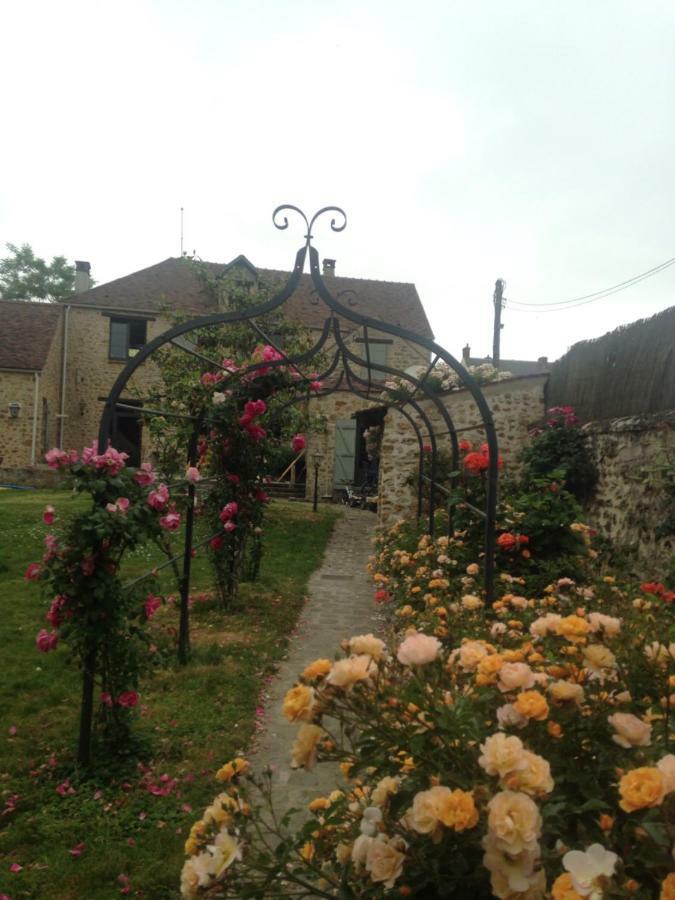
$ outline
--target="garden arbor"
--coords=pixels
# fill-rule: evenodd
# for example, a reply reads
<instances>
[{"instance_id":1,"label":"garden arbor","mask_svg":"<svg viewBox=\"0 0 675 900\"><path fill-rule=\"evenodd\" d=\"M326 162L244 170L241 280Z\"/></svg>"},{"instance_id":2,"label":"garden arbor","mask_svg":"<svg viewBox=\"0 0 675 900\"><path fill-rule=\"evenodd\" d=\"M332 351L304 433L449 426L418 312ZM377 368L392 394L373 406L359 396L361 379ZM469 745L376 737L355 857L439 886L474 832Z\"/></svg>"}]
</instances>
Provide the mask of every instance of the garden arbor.
<instances>
[{"instance_id":1,"label":"garden arbor","mask_svg":"<svg viewBox=\"0 0 675 900\"><path fill-rule=\"evenodd\" d=\"M493 598L495 525L498 469L497 439L491 413L479 386L466 369L449 353L431 339L381 319L375 319L357 312L343 295L332 293L319 268L319 252L313 244L313 229L321 218L329 215L332 232L343 232L347 222L345 213L338 207L323 207L309 219L297 206L281 205L273 213L273 225L282 231L289 227L289 215L304 223L306 231L288 280L271 299L245 308L198 317L174 326L145 345L121 371L107 398L100 423L98 452L103 452L113 437L118 417L132 410L136 415L174 417L191 421L191 436L184 450L187 465L195 464L198 437L211 427L208 411L194 410L188 415L167 409L132 406L121 399L134 374L162 348L191 356L199 373L220 373L220 389L233 379L248 379L258 370L281 368L294 372L297 392L291 403L308 399L311 385L318 398L342 389L381 405L382 382L373 380L374 371L393 376L407 388L405 398L384 405L397 409L409 423L417 440L419 455L418 518L422 513L422 484L427 483L429 496L428 527L433 534L435 510L450 497L447 503L450 519L455 495L438 482L438 456L443 443L450 445L453 473L459 470L459 443L451 415L434 390L430 381L439 363L453 370L474 400L477 422L468 430L483 429L489 453L485 509L472 509L485 520L484 559L484 584L488 601ZM287 354L260 324L261 318L273 312L283 313L284 305L296 291L307 263L317 301L325 306L326 315L320 336L313 345L301 353ZM259 340L276 351L276 360L258 362L232 372L220 361L207 357L189 337L205 329L242 325L250 328ZM419 349L430 360L422 377L370 359L369 336L373 331L398 338ZM187 616L193 537L194 484L187 484L188 502L183 552L166 565L182 562L180 649L184 659L187 649ZM306 374L318 358L330 360L321 373ZM427 408L431 408L443 424L441 431L435 426ZM429 454L429 475L424 475L424 454ZM353 350L357 334L364 352ZM322 386L330 378L330 387Z\"/></svg>"}]
</instances>

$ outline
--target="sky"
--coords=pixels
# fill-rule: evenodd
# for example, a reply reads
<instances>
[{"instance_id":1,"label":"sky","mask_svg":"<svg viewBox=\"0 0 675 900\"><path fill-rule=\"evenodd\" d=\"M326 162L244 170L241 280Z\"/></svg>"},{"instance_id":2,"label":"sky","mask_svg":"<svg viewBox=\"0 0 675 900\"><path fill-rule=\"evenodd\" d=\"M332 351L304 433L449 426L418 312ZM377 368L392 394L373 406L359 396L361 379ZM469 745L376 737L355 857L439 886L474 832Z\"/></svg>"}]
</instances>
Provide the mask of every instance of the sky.
<instances>
[{"instance_id":1,"label":"sky","mask_svg":"<svg viewBox=\"0 0 675 900\"><path fill-rule=\"evenodd\" d=\"M290 268L304 233L299 223L280 233L271 224L276 205L292 202L309 213L329 203L345 208L349 225L340 235L317 225L314 242L322 256L336 258L338 275L415 282L438 341L457 357L467 342L476 356L491 354L494 280L506 280L502 358L558 358L571 345L675 304L675 266L615 296L561 312L511 306L509 302L545 304L596 292L675 257L675 56L675 5L669 0L415 0L196 0L24 1L0 6L3 138L0 142L0 244L30 242L38 256L90 260L95 281L102 283L180 254L180 207L184 208L184 248L204 259L226 262L242 252L259 267Z\"/></svg>"}]
</instances>

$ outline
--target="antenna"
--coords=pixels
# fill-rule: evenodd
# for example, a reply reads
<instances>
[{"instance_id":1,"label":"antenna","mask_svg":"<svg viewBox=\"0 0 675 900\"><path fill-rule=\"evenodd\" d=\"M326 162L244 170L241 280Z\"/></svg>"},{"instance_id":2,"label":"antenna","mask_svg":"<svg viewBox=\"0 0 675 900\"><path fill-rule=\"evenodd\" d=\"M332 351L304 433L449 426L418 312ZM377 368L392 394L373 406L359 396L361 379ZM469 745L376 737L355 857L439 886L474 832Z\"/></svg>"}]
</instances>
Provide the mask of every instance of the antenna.
<instances>
[{"instance_id":1,"label":"antenna","mask_svg":"<svg viewBox=\"0 0 675 900\"><path fill-rule=\"evenodd\" d=\"M182 206L180 209L180 253L181 259L184 255L184 248L183 250L184 244L183 231L184 209Z\"/></svg>"}]
</instances>

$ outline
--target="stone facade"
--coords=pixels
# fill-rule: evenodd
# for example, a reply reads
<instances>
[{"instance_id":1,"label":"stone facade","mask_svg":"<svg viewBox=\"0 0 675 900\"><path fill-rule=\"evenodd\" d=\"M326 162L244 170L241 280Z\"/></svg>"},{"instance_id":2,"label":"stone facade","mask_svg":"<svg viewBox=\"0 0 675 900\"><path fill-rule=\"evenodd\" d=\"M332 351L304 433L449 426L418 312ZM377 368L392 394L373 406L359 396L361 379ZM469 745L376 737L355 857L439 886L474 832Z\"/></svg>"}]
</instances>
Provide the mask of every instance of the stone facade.
<instances>
[{"instance_id":1,"label":"stone facade","mask_svg":"<svg viewBox=\"0 0 675 900\"><path fill-rule=\"evenodd\" d=\"M599 475L596 494L587 511L590 523L618 546L635 549L642 567L642 575L650 580L672 563L675 546L674 535L656 537L658 528L672 511L673 498L664 492L660 470L666 466L675 467L675 409L667 412L643 416L634 416L589 423L583 427L589 438Z\"/></svg>"},{"instance_id":2,"label":"stone facade","mask_svg":"<svg viewBox=\"0 0 675 900\"><path fill-rule=\"evenodd\" d=\"M38 465L42 462L45 451L54 445L57 430L58 393L60 357L60 325L51 343L43 369L39 372L23 371L0 371L0 466L17 468ZM9 403L21 403L19 415L15 418L10 416Z\"/></svg>"},{"instance_id":3,"label":"stone facade","mask_svg":"<svg viewBox=\"0 0 675 900\"><path fill-rule=\"evenodd\" d=\"M414 514L416 509L416 496L412 487L405 482L416 471L419 457L418 443L412 426L396 409L390 409L385 417L380 462L380 481L378 515L380 525L389 525L401 517ZM483 392L493 415L501 454L507 466L514 470L519 452L526 443L531 426L543 418L545 407L544 391L548 375L543 374L511 379L483 386ZM440 395L439 399L450 413L455 429L462 430L459 436L478 445L485 439L481 428L471 428L481 422L476 405L467 389ZM441 435L438 439L439 450L450 447L446 424L430 399L419 403L430 420L435 433ZM426 426L418 422L424 438L427 433Z\"/></svg>"}]
</instances>

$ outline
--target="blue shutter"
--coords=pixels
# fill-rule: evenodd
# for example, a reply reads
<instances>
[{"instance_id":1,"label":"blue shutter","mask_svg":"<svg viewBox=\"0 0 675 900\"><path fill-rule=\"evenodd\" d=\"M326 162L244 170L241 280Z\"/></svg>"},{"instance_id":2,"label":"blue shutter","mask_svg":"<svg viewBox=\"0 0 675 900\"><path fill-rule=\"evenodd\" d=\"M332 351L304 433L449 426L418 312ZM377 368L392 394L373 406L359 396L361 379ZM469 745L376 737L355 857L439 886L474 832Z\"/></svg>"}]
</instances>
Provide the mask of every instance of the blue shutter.
<instances>
[{"instance_id":1,"label":"blue shutter","mask_svg":"<svg viewBox=\"0 0 675 900\"><path fill-rule=\"evenodd\" d=\"M353 481L355 465L356 431L356 421L352 419L337 420L335 430L334 487L338 489L344 487L347 482Z\"/></svg>"}]
</instances>

